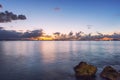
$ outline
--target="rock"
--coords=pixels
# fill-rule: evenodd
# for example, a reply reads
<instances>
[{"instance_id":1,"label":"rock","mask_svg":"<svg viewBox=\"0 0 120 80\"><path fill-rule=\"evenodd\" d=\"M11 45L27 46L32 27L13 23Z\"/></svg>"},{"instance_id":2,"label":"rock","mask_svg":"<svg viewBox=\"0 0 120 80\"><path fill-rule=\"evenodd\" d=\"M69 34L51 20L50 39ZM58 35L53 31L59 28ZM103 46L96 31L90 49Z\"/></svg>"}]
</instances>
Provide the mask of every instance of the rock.
<instances>
[{"instance_id":1,"label":"rock","mask_svg":"<svg viewBox=\"0 0 120 80\"><path fill-rule=\"evenodd\" d=\"M120 70L119 71L120 73Z\"/></svg>"},{"instance_id":2,"label":"rock","mask_svg":"<svg viewBox=\"0 0 120 80\"><path fill-rule=\"evenodd\" d=\"M109 80L118 80L119 76L119 74L115 69L110 66L106 66L103 70L100 75L102 75L100 76Z\"/></svg>"},{"instance_id":3,"label":"rock","mask_svg":"<svg viewBox=\"0 0 120 80\"><path fill-rule=\"evenodd\" d=\"M76 80L96 80L96 78L94 77L77 77L76 75Z\"/></svg>"},{"instance_id":4,"label":"rock","mask_svg":"<svg viewBox=\"0 0 120 80\"><path fill-rule=\"evenodd\" d=\"M80 62L76 67L75 65L74 69L76 77L89 78L95 76L95 74L97 71L97 67L94 66L86 63L87 62Z\"/></svg>"}]
</instances>

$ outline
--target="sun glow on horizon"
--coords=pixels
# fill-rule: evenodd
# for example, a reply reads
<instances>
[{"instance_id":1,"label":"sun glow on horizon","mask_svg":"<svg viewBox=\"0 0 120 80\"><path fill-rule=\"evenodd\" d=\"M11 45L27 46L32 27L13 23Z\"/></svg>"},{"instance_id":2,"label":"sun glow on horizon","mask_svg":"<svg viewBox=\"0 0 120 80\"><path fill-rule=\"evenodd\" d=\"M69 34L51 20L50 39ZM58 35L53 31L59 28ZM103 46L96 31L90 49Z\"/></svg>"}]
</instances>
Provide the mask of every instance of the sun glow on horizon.
<instances>
[{"instance_id":1,"label":"sun glow on horizon","mask_svg":"<svg viewBox=\"0 0 120 80\"><path fill-rule=\"evenodd\" d=\"M47 41L48 40L49 41L54 40L53 37L49 36L41 36L39 37L34 37L36 38L33 37L29 39L34 40L40 40Z\"/></svg>"}]
</instances>

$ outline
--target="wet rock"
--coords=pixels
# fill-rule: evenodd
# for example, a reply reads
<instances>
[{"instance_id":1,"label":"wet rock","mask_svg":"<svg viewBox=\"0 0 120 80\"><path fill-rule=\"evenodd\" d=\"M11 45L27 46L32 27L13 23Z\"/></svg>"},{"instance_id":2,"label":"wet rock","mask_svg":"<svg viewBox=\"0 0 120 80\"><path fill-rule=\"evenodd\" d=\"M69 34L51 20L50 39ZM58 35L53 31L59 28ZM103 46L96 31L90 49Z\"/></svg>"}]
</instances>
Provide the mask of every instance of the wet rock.
<instances>
[{"instance_id":1,"label":"wet rock","mask_svg":"<svg viewBox=\"0 0 120 80\"><path fill-rule=\"evenodd\" d=\"M86 80L88 79L91 80L90 78L95 76L95 74L97 71L97 67L94 66L86 63L87 62L80 62L76 67L75 65L74 69L76 77L86 78L84 79Z\"/></svg>"},{"instance_id":2,"label":"wet rock","mask_svg":"<svg viewBox=\"0 0 120 80\"><path fill-rule=\"evenodd\" d=\"M100 76L109 80L118 80L118 79L120 76L118 72L113 68L110 66L106 66L103 70L100 75L102 75Z\"/></svg>"},{"instance_id":3,"label":"wet rock","mask_svg":"<svg viewBox=\"0 0 120 80\"><path fill-rule=\"evenodd\" d=\"M96 80L96 78L92 76L93 77L77 77L76 75L76 80Z\"/></svg>"},{"instance_id":4,"label":"wet rock","mask_svg":"<svg viewBox=\"0 0 120 80\"><path fill-rule=\"evenodd\" d=\"M119 71L120 73L120 70Z\"/></svg>"}]
</instances>

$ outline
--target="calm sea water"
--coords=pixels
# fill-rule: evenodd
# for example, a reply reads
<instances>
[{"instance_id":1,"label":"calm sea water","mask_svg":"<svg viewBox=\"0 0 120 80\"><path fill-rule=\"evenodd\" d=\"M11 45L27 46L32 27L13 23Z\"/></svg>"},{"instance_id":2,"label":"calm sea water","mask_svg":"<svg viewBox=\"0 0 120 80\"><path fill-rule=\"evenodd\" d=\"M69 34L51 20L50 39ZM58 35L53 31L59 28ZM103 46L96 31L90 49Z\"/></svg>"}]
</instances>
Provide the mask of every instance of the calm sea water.
<instances>
[{"instance_id":1,"label":"calm sea water","mask_svg":"<svg viewBox=\"0 0 120 80\"><path fill-rule=\"evenodd\" d=\"M98 75L101 71L106 65L111 65L118 70L120 70L120 42L118 41L98 41L100 42L94 41L1 41L0 44L0 80L76 80L75 76L74 75L73 67L79 63L81 61L85 61L98 67L98 70L96 80L103 80Z\"/></svg>"}]
</instances>

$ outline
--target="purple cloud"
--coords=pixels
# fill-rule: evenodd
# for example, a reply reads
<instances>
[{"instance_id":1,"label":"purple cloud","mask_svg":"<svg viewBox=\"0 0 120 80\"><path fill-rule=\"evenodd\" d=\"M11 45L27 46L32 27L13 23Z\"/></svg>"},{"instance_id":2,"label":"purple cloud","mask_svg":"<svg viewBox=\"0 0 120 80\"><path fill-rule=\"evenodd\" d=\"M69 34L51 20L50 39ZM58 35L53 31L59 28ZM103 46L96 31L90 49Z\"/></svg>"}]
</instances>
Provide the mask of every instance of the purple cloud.
<instances>
[{"instance_id":1,"label":"purple cloud","mask_svg":"<svg viewBox=\"0 0 120 80\"><path fill-rule=\"evenodd\" d=\"M55 6L54 11L60 11L61 9L62 8L56 7Z\"/></svg>"},{"instance_id":2,"label":"purple cloud","mask_svg":"<svg viewBox=\"0 0 120 80\"><path fill-rule=\"evenodd\" d=\"M2 5L0 3L0 8L2 8Z\"/></svg>"}]
</instances>

